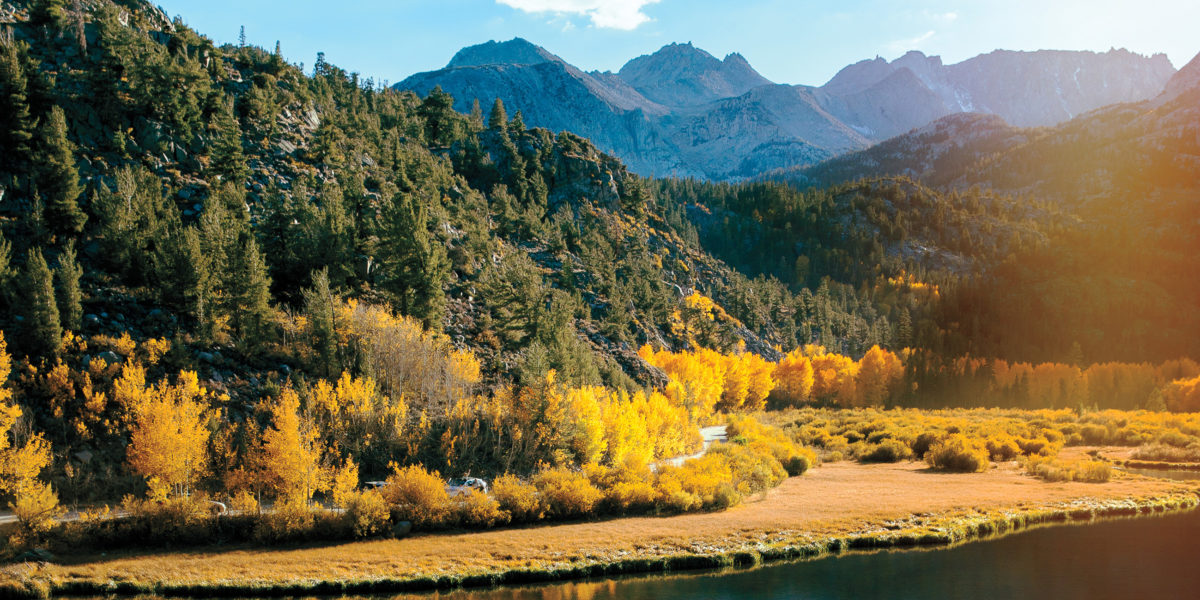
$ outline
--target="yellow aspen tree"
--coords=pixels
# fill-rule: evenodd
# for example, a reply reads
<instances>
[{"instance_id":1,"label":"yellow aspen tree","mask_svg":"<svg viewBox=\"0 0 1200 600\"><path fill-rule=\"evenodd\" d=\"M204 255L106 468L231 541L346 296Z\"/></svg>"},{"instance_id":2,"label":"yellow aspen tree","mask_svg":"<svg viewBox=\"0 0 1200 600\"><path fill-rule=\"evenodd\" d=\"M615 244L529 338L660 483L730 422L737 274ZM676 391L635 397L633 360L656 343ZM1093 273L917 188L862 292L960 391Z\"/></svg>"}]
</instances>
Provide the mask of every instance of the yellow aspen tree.
<instances>
[{"instance_id":1,"label":"yellow aspen tree","mask_svg":"<svg viewBox=\"0 0 1200 600\"><path fill-rule=\"evenodd\" d=\"M206 471L208 464L208 442L211 434L208 425L211 415L195 372L183 371L173 386L162 383L138 395L140 400L133 408L133 422L127 456L130 466L138 473L147 479L152 497L163 497L168 489L179 495L189 495L191 486Z\"/></svg>"},{"instance_id":2,"label":"yellow aspen tree","mask_svg":"<svg viewBox=\"0 0 1200 600\"><path fill-rule=\"evenodd\" d=\"M776 364L774 374L778 384L774 391L777 397L793 407L809 401L814 385L814 372L811 360L801 350L794 350L788 354Z\"/></svg>"},{"instance_id":3,"label":"yellow aspen tree","mask_svg":"<svg viewBox=\"0 0 1200 600\"><path fill-rule=\"evenodd\" d=\"M903 364L896 355L876 345L869 349L859 363L858 373L856 382L860 404L867 406L875 406L882 405L890 396L903 376Z\"/></svg>"},{"instance_id":4,"label":"yellow aspen tree","mask_svg":"<svg viewBox=\"0 0 1200 600\"><path fill-rule=\"evenodd\" d=\"M340 468L335 469L331 479L331 496L335 505L342 508L346 508L355 496L359 483L359 469L352 459L347 458Z\"/></svg>"},{"instance_id":5,"label":"yellow aspen tree","mask_svg":"<svg viewBox=\"0 0 1200 600\"><path fill-rule=\"evenodd\" d=\"M328 489L331 482L330 473L322 464L323 450L320 443L317 429L311 418L301 414L299 396L292 387L287 386L269 408L272 424L264 433L259 464L262 468L269 487L277 497L285 501L308 502L316 492Z\"/></svg>"},{"instance_id":6,"label":"yellow aspen tree","mask_svg":"<svg viewBox=\"0 0 1200 600\"><path fill-rule=\"evenodd\" d=\"M38 433L21 446L15 446L10 437L11 430L23 414L21 408L12 402L12 393L6 385L11 371L11 361L4 336L0 332L0 491L10 494L13 499L10 507L24 526L35 532L48 528L53 522L52 518L61 512L57 497L49 485L37 479L41 473L51 462L50 444Z\"/></svg>"}]
</instances>

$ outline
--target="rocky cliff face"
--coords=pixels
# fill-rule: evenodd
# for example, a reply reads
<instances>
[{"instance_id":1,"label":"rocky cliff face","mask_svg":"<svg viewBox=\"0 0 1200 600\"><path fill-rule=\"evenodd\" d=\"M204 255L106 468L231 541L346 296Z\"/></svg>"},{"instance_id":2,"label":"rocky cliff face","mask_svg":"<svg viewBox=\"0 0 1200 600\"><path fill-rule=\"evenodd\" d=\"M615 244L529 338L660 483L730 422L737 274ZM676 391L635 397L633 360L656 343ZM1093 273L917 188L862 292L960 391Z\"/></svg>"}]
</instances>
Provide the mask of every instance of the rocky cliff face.
<instances>
[{"instance_id":1,"label":"rocky cliff face","mask_svg":"<svg viewBox=\"0 0 1200 600\"><path fill-rule=\"evenodd\" d=\"M395 86L424 94L438 84L456 98L458 110L468 110L476 98L486 109L496 97L504 100L510 114L519 109L529 125L569 131L590 138L601 148L622 158L636 172L647 175L670 175L732 180L754 177L767 171L810 165L897 136L951 114L973 112L998 115L1014 127L1053 125L1106 105L1146 100L1159 94L1176 71L1163 54L1146 57L1118 49L1104 53L1051 51L1025 52L997 51L948 66L939 58L913 51L891 62L878 58L849 65L822 87L776 85L759 74L738 53L721 60L689 44L671 44L652 54L633 59L617 73L583 72L544 49L520 38L505 42L490 42L459 51L445 69L415 75Z\"/></svg>"}]
</instances>

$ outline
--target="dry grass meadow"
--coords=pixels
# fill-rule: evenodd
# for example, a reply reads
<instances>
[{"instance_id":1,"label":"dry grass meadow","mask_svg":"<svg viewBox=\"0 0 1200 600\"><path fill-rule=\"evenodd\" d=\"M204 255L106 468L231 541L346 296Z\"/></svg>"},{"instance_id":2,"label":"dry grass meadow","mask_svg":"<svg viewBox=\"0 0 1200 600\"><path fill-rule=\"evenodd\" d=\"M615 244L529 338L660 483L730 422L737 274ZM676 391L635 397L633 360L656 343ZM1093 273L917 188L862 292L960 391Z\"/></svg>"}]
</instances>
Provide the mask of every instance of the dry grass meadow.
<instances>
[{"instance_id":1,"label":"dry grass meadow","mask_svg":"<svg viewBox=\"0 0 1200 600\"><path fill-rule=\"evenodd\" d=\"M1195 491L1184 483L1120 474L1107 483L1047 483L1024 474L1017 462L1002 463L984 473L957 474L931 472L924 463L862 464L843 462L823 465L735 508L722 512L662 517L629 518L480 532L424 535L406 538L287 549L219 548L170 553L59 557L61 564L17 565L7 568L7 578L45 582L53 590L69 589L72 583L116 585L125 582L140 586L305 586L316 582L427 577L485 573L516 569L551 569L583 564L685 554L709 554L865 534L895 527L895 522L946 522L988 513L1063 508L1082 501L1098 503ZM1068 449L1064 454L1083 453L1078 449Z\"/></svg>"}]
</instances>

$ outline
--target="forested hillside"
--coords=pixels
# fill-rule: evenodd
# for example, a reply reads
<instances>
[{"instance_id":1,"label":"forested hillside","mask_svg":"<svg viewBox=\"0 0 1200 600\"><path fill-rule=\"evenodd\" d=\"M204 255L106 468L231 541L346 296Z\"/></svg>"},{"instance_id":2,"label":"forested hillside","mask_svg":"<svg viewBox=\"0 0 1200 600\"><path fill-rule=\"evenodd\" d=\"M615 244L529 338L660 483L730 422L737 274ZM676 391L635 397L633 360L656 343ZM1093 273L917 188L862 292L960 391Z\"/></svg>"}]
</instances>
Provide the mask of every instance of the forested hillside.
<instances>
[{"instance_id":1,"label":"forested hillside","mask_svg":"<svg viewBox=\"0 0 1200 600\"><path fill-rule=\"evenodd\" d=\"M1166 91L1155 100L1106 107L1052 128L1024 129L1010 127L992 116L956 115L865 150L798 171L775 173L768 177L805 188L835 185L860 178L902 175L916 179L946 195L971 195L974 190L987 189L1020 199L1018 205L1051 207L1069 218L1053 228L1038 218L1038 225L1051 235L1047 243L997 257L1003 260L984 277L973 280L963 296L978 323L976 353L1035 359L1037 351L1079 342L1089 360L1160 358L1197 354L1195 331L1200 331L1200 280L1193 276L1200 268L1200 149L1197 145L1200 56L1173 77Z\"/></svg>"}]
</instances>

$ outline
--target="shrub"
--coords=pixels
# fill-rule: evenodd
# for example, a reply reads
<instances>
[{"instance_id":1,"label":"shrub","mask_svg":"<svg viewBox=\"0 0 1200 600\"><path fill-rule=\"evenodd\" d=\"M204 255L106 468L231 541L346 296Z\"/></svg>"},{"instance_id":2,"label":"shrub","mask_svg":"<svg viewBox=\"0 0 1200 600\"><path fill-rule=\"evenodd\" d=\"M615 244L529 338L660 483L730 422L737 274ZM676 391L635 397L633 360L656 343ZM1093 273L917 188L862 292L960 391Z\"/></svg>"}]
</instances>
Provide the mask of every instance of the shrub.
<instances>
[{"instance_id":1,"label":"shrub","mask_svg":"<svg viewBox=\"0 0 1200 600\"><path fill-rule=\"evenodd\" d=\"M1014 459L1017 455L1021 453L1021 448L1015 439L1011 436L1007 434L993 434L988 437L986 441L986 446L992 461L1008 461Z\"/></svg>"},{"instance_id":2,"label":"shrub","mask_svg":"<svg viewBox=\"0 0 1200 600\"><path fill-rule=\"evenodd\" d=\"M605 490L607 501L617 510L621 512L639 512L648 510L654 506L658 496L656 489L649 481L629 481L627 482L619 482Z\"/></svg>"},{"instance_id":3,"label":"shrub","mask_svg":"<svg viewBox=\"0 0 1200 600\"><path fill-rule=\"evenodd\" d=\"M241 514L253 514L259 512L260 505L254 494L247 490L243 490L232 497L229 502L228 507L231 511Z\"/></svg>"},{"instance_id":4,"label":"shrub","mask_svg":"<svg viewBox=\"0 0 1200 600\"><path fill-rule=\"evenodd\" d=\"M458 517L458 522L463 526L473 528L490 528L498 524L507 523L510 519L509 514L502 510L497 500L477 490L472 489L456 498L456 505L455 509Z\"/></svg>"},{"instance_id":5,"label":"shrub","mask_svg":"<svg viewBox=\"0 0 1200 600\"><path fill-rule=\"evenodd\" d=\"M782 465L767 448L760 446L742 446L734 444L719 444L709 449L709 455L725 459L732 477L719 483L731 483L740 494L747 495L757 493L776 486L787 478L788 474Z\"/></svg>"},{"instance_id":6,"label":"shrub","mask_svg":"<svg viewBox=\"0 0 1200 600\"><path fill-rule=\"evenodd\" d=\"M366 490L343 496L345 507L344 518L354 537L359 538L375 537L383 534L389 530L391 524L389 507L387 502L378 490Z\"/></svg>"},{"instance_id":7,"label":"shrub","mask_svg":"<svg viewBox=\"0 0 1200 600\"><path fill-rule=\"evenodd\" d=\"M790 476L797 476L802 475L815 465L817 461L816 454L812 450L805 448L802 453L789 457L783 464L784 468Z\"/></svg>"},{"instance_id":8,"label":"shrub","mask_svg":"<svg viewBox=\"0 0 1200 600\"><path fill-rule=\"evenodd\" d=\"M668 466L660 469L656 482L656 488L657 496L656 503L660 511L673 513L678 512L686 512L699 509L703 504L702 499L697 495L684 489L683 482L684 471L678 467Z\"/></svg>"},{"instance_id":9,"label":"shrub","mask_svg":"<svg viewBox=\"0 0 1200 600\"><path fill-rule=\"evenodd\" d=\"M545 510L538 496L537 488L533 484L525 482L513 475L507 474L496 479L492 485L492 494L497 501L501 510L507 513L512 521L518 523L524 523L536 521L542 518Z\"/></svg>"},{"instance_id":10,"label":"shrub","mask_svg":"<svg viewBox=\"0 0 1200 600\"><path fill-rule=\"evenodd\" d=\"M885 438L877 444L868 445L866 452L860 456L860 461L864 462L889 463L897 462L910 459L913 455L911 448L906 444L896 439Z\"/></svg>"},{"instance_id":11,"label":"shrub","mask_svg":"<svg viewBox=\"0 0 1200 600\"><path fill-rule=\"evenodd\" d=\"M1078 470L1079 475L1077 480L1093 483L1102 483L1110 480L1112 472L1112 468L1110 464L1104 461L1084 461Z\"/></svg>"},{"instance_id":12,"label":"shrub","mask_svg":"<svg viewBox=\"0 0 1200 600\"><path fill-rule=\"evenodd\" d=\"M602 493L592 484L584 474L560 467L545 470L537 474L533 480L548 514L561 518L581 517L588 515L603 497Z\"/></svg>"},{"instance_id":13,"label":"shrub","mask_svg":"<svg viewBox=\"0 0 1200 600\"><path fill-rule=\"evenodd\" d=\"M926 462L933 468L939 470L962 472L980 472L986 470L989 465L989 455L985 447L980 442L968 438L961 434L953 434L931 447L925 455Z\"/></svg>"},{"instance_id":14,"label":"shrub","mask_svg":"<svg viewBox=\"0 0 1200 600\"><path fill-rule=\"evenodd\" d=\"M1044 438L1035 438L1031 439L1025 438L1019 438L1016 442L1022 454L1029 456L1036 455L1049 455L1056 452L1056 448L1051 442Z\"/></svg>"},{"instance_id":15,"label":"shrub","mask_svg":"<svg viewBox=\"0 0 1200 600\"><path fill-rule=\"evenodd\" d=\"M303 499L277 502L272 510L261 514L257 520L254 532L254 539L261 543L276 543L298 541L310 538L315 525L316 513Z\"/></svg>"},{"instance_id":16,"label":"shrub","mask_svg":"<svg viewBox=\"0 0 1200 600\"><path fill-rule=\"evenodd\" d=\"M1079 430L1079 435L1083 443L1089 445L1099 445L1104 444L1108 436L1108 429L1102 425L1094 424L1086 424Z\"/></svg>"},{"instance_id":17,"label":"shrub","mask_svg":"<svg viewBox=\"0 0 1200 600\"><path fill-rule=\"evenodd\" d=\"M382 491L383 497L393 508L397 520L410 520L416 528L430 529L444 526L451 515L452 505L445 483L438 472L430 472L418 465L394 469Z\"/></svg>"},{"instance_id":18,"label":"shrub","mask_svg":"<svg viewBox=\"0 0 1200 600\"><path fill-rule=\"evenodd\" d=\"M911 449L915 457L919 459L924 459L929 449L944 439L945 434L938 432L925 432L918 435L912 444Z\"/></svg>"},{"instance_id":19,"label":"shrub","mask_svg":"<svg viewBox=\"0 0 1200 600\"><path fill-rule=\"evenodd\" d=\"M1107 462L1091 460L1069 461L1053 458L1035 457L1027 460L1026 467L1027 473L1049 482L1063 482L1078 481L1092 483L1101 483L1109 481L1112 472L1111 467Z\"/></svg>"}]
</instances>

